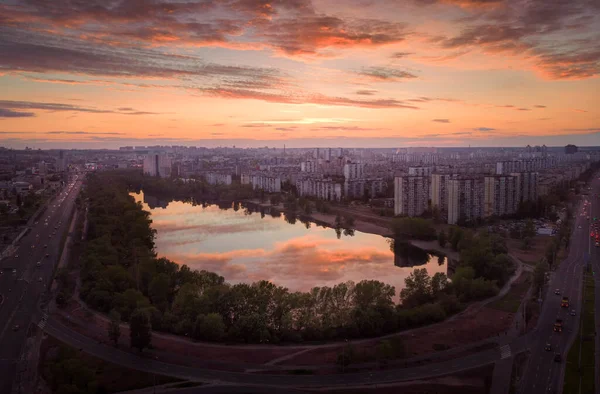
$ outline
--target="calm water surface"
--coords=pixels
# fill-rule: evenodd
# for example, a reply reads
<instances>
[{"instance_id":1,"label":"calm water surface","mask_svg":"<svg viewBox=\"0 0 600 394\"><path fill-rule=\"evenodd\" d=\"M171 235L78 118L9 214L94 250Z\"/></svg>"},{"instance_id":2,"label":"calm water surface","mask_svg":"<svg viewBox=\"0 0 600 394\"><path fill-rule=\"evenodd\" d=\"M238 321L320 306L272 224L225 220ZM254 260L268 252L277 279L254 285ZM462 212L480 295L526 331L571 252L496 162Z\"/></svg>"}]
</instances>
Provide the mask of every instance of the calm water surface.
<instances>
[{"instance_id":1,"label":"calm water surface","mask_svg":"<svg viewBox=\"0 0 600 394\"><path fill-rule=\"evenodd\" d=\"M293 290L305 291L315 286L330 286L350 280L357 282L364 279L375 279L395 286L397 295L404 286L404 279L416 268L426 268L430 275L448 271L445 262L437 257L418 250L412 250L394 254L387 239L383 237L356 231L354 236L342 235L339 240L334 229L319 227L312 222L309 229L299 221L292 225L282 217L273 217L268 214L261 218L261 213L248 213L244 208L224 210L215 205L203 206L180 202L167 202L139 193L131 193L136 200L143 203L144 209L150 212L156 234L156 249L159 256L164 256L180 264L186 264L192 268L212 271L224 276L229 283L252 282L265 279ZM421 264L415 268L408 266L415 264Z\"/></svg>"}]
</instances>

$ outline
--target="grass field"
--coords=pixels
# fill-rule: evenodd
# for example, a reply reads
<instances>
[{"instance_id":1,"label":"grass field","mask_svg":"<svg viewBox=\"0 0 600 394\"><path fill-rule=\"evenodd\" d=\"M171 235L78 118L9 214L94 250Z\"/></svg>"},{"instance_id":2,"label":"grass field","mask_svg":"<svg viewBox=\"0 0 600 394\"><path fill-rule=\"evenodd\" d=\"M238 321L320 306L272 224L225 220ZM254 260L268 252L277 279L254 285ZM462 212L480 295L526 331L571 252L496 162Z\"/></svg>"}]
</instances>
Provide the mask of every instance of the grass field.
<instances>
[{"instance_id":1,"label":"grass field","mask_svg":"<svg viewBox=\"0 0 600 394\"><path fill-rule=\"evenodd\" d=\"M595 289L593 276L585 273L584 280L584 289L582 310L580 318L580 330L568 354L565 375L563 394L595 393L594 381L595 361L594 353L595 349L595 339L594 335L595 331L594 306Z\"/></svg>"},{"instance_id":2,"label":"grass field","mask_svg":"<svg viewBox=\"0 0 600 394\"><path fill-rule=\"evenodd\" d=\"M488 307L499 310L511 313L516 313L519 307L526 292L530 285L530 273L523 273L516 283L513 284L507 294L503 297L489 304Z\"/></svg>"}]
</instances>

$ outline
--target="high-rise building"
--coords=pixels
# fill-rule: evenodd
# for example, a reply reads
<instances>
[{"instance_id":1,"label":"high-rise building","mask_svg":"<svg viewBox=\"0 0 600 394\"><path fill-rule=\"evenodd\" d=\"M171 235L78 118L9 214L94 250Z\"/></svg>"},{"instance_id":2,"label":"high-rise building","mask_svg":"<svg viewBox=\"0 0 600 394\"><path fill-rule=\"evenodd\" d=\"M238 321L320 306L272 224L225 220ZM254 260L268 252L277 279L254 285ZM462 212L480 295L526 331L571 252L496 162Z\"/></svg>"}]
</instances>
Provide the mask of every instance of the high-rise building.
<instances>
[{"instance_id":1,"label":"high-rise building","mask_svg":"<svg viewBox=\"0 0 600 394\"><path fill-rule=\"evenodd\" d=\"M517 199L517 205L522 202L529 201L533 201L537 200L538 192L538 172L520 172L518 173L510 173L511 176L515 177L515 183Z\"/></svg>"},{"instance_id":2,"label":"high-rise building","mask_svg":"<svg viewBox=\"0 0 600 394\"><path fill-rule=\"evenodd\" d=\"M318 172L318 165L317 161L310 160L301 163L301 171L304 172L309 173L313 173Z\"/></svg>"},{"instance_id":3,"label":"high-rise building","mask_svg":"<svg viewBox=\"0 0 600 394\"><path fill-rule=\"evenodd\" d=\"M324 152L324 159L327 161L331 161L332 153L332 149L330 148L326 148Z\"/></svg>"},{"instance_id":4,"label":"high-rise building","mask_svg":"<svg viewBox=\"0 0 600 394\"><path fill-rule=\"evenodd\" d=\"M171 175L172 164L171 159L166 153L148 153L144 159L143 168L144 174L152 176L157 176L163 178L170 177Z\"/></svg>"},{"instance_id":5,"label":"high-rise building","mask_svg":"<svg viewBox=\"0 0 600 394\"><path fill-rule=\"evenodd\" d=\"M484 181L484 217L495 216L501 216L513 214L516 212L518 204L518 197L516 183L516 177L512 176L496 175L494 176L485 176Z\"/></svg>"},{"instance_id":6,"label":"high-rise building","mask_svg":"<svg viewBox=\"0 0 600 394\"><path fill-rule=\"evenodd\" d=\"M436 207L442 216L442 217L446 217L448 205L447 204L447 181L454 177L454 176L450 174L435 173L431 174L430 193L431 204L432 208Z\"/></svg>"},{"instance_id":7,"label":"high-rise building","mask_svg":"<svg viewBox=\"0 0 600 394\"><path fill-rule=\"evenodd\" d=\"M427 177L417 176L401 176L399 177L395 177L394 188L394 207L395 215L420 216L427 209L429 197L429 180Z\"/></svg>"},{"instance_id":8,"label":"high-rise building","mask_svg":"<svg viewBox=\"0 0 600 394\"><path fill-rule=\"evenodd\" d=\"M578 147L574 145L570 144L564 147L566 148L564 150L566 155L567 154L573 154L578 152Z\"/></svg>"},{"instance_id":9,"label":"high-rise building","mask_svg":"<svg viewBox=\"0 0 600 394\"><path fill-rule=\"evenodd\" d=\"M483 216L484 184L483 178L475 177L469 178L448 179L447 184L448 193L447 200L448 201L447 210L448 224L454 224L466 222L473 222Z\"/></svg>"},{"instance_id":10,"label":"high-rise building","mask_svg":"<svg viewBox=\"0 0 600 394\"><path fill-rule=\"evenodd\" d=\"M66 171L67 166L66 159L64 152L63 150L59 151L59 156L56 163L56 169L58 172L62 172Z\"/></svg>"},{"instance_id":11,"label":"high-rise building","mask_svg":"<svg viewBox=\"0 0 600 394\"><path fill-rule=\"evenodd\" d=\"M344 165L344 175L346 179L355 179L362 178L364 175L364 164L360 163L349 163Z\"/></svg>"},{"instance_id":12,"label":"high-rise building","mask_svg":"<svg viewBox=\"0 0 600 394\"><path fill-rule=\"evenodd\" d=\"M432 167L424 166L410 166L408 170L408 175L411 176L424 176L428 177L430 176L432 171Z\"/></svg>"}]
</instances>

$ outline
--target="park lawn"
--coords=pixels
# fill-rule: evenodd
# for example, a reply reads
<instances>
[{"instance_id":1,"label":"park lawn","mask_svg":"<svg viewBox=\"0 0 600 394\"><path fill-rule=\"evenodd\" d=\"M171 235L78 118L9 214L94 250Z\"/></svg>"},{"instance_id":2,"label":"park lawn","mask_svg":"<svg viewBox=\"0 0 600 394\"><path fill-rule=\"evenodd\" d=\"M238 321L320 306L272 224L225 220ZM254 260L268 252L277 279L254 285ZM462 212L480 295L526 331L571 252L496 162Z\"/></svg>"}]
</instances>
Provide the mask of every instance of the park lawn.
<instances>
[{"instance_id":1,"label":"park lawn","mask_svg":"<svg viewBox=\"0 0 600 394\"><path fill-rule=\"evenodd\" d=\"M590 393L595 392L594 382L595 364L595 359L594 355L595 347L595 339L594 335L595 329L594 306L595 290L593 277L586 274L584 277L584 288L583 307L580 318L581 329L577 336L568 354L565 375L564 387L563 394ZM581 375L579 371L579 359L581 359ZM581 388L580 385L580 374L581 376ZM580 356L580 347L581 349L581 357Z\"/></svg>"},{"instance_id":2,"label":"park lawn","mask_svg":"<svg viewBox=\"0 0 600 394\"><path fill-rule=\"evenodd\" d=\"M530 286L530 274L524 272L516 282L512 284L511 288L505 296L489 304L488 307L499 310L511 313L515 313L517 312L525 294Z\"/></svg>"}]
</instances>

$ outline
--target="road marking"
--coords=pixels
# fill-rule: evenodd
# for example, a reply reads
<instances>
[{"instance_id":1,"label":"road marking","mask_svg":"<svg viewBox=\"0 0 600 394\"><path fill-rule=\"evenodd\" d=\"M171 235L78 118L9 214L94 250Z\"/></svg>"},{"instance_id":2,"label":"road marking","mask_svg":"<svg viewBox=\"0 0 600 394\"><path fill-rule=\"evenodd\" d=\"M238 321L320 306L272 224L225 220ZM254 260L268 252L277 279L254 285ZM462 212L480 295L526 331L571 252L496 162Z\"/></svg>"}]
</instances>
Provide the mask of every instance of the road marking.
<instances>
[{"instance_id":1,"label":"road marking","mask_svg":"<svg viewBox=\"0 0 600 394\"><path fill-rule=\"evenodd\" d=\"M511 357L511 352L510 345L508 344L499 348L501 357L501 359L505 359Z\"/></svg>"}]
</instances>

